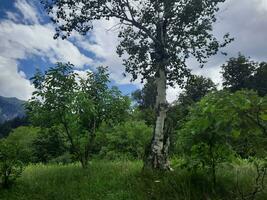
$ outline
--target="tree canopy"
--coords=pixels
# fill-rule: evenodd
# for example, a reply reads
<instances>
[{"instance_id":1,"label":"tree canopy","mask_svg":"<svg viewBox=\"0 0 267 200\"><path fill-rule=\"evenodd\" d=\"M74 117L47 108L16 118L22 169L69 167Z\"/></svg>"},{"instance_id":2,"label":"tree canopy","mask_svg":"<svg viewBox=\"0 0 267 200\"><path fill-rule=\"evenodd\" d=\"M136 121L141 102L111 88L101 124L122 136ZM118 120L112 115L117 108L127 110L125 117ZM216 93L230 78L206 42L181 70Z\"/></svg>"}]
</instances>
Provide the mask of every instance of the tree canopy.
<instances>
[{"instance_id":1,"label":"tree canopy","mask_svg":"<svg viewBox=\"0 0 267 200\"><path fill-rule=\"evenodd\" d=\"M166 64L166 71L169 83L175 81L180 83L184 76L189 73L185 62L190 55L194 56L200 63L204 63L209 56L216 54L220 47L223 47L232 40L227 33L224 37L224 41L221 43L212 35L212 23L216 21L215 14L218 9L218 4L226 0L195 0L191 1L169 0L151 1L153 0L124 0L120 1L114 0L95 0L91 1L77 0L42 0L48 13L50 13L54 22L58 24L56 31L56 38L60 36L64 39L69 36L74 30L84 35L93 28L94 21L104 19L114 18L118 20L118 25L120 42L117 52L121 55L126 52L129 57L123 61L127 71L133 75L133 79L136 79L138 74L142 74L146 78L154 76L157 71L158 65L162 63L162 58Z\"/></svg>"},{"instance_id":2,"label":"tree canopy","mask_svg":"<svg viewBox=\"0 0 267 200\"><path fill-rule=\"evenodd\" d=\"M82 163L83 167L86 167L89 157L90 152L95 136L96 131L100 126L104 122L111 124L122 121L126 118L130 103L129 98L122 95L116 87L110 88L107 85L109 81L106 68L100 67L96 73L88 72L85 78L79 77L72 69L72 65L68 64L58 63L55 68L50 68L45 74L37 73L33 78L33 82L36 89L31 100L28 102L28 113L33 123L38 126L45 128L52 128L56 126L59 131L56 132L63 133L70 146L70 152L74 154L78 160Z\"/></svg>"},{"instance_id":3,"label":"tree canopy","mask_svg":"<svg viewBox=\"0 0 267 200\"><path fill-rule=\"evenodd\" d=\"M151 142L150 149L147 153L147 158L144 163L146 167L161 169L170 169L167 157L169 144L169 136L164 133L166 115L168 108L166 97L166 89L167 85L173 86L174 83L183 84L185 77L189 76L190 71L186 64L188 57L194 57L202 66L209 57L216 54L220 48L224 47L233 40L227 33L223 38L221 42L212 34L212 25L216 20L216 13L219 8L218 4L224 2L225 0L159 0L94 0L90 1L80 0L42 0L48 13L51 15L52 19L57 25L55 38L60 36L64 39L69 36L74 31L85 34L92 29L95 21L100 20L108 20L112 18L116 19L119 32L118 36L120 40L117 50L118 55L127 55L123 61L126 71L132 75L132 79L135 80L141 75L141 80L154 78L157 90L155 107L154 134Z\"/></svg>"}]
</instances>

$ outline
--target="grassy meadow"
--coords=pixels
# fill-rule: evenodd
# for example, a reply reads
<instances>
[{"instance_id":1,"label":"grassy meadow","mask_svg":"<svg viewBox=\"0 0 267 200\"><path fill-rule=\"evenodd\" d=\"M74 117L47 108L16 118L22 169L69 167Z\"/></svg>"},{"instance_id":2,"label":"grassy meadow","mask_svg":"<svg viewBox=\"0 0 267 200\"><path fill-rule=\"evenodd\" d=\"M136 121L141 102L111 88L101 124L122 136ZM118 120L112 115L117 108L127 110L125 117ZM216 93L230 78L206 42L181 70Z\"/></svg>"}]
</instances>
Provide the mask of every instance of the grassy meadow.
<instances>
[{"instance_id":1,"label":"grassy meadow","mask_svg":"<svg viewBox=\"0 0 267 200\"><path fill-rule=\"evenodd\" d=\"M238 193L236 181L236 175L239 170L239 186L239 190L244 192L245 195L253 190L255 175L252 166L243 162L240 164L221 166L218 172L218 181L215 191L211 189L210 182L204 173L198 172L197 174L191 173L186 170L176 166L174 171L153 173L148 171L142 171L142 162L136 161L92 161L87 169L81 169L80 164L58 165L55 164L45 165L40 164L27 166L21 177L17 181L9 190L1 190L0 197L1 200L59 200L61 199L68 200L144 200L148 199L157 200L163 199L172 200L184 200L233 199L242 199L242 195ZM267 190L257 194L256 199L267 200Z\"/></svg>"}]
</instances>

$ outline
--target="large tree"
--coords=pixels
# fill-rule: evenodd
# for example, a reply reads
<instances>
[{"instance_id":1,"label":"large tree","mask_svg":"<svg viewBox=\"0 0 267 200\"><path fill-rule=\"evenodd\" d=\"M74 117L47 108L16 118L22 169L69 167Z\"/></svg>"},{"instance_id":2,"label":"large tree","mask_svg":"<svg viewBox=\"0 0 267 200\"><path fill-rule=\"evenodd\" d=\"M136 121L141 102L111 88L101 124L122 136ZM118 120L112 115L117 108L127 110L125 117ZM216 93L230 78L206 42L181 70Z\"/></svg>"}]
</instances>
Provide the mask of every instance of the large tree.
<instances>
[{"instance_id":1,"label":"large tree","mask_svg":"<svg viewBox=\"0 0 267 200\"><path fill-rule=\"evenodd\" d=\"M226 0L42 0L48 13L50 13L55 23L58 24L56 37L61 36L65 39L74 30L84 34L93 28L93 21L98 20L116 18L118 22L120 43L117 50L119 55L126 54L129 56L123 61L126 68L126 72L131 73L134 80L141 74L143 79L154 77L156 81L157 89L156 103L155 107L156 113L156 117L153 136L150 149L146 157L145 162L146 167L161 169L170 169L167 157L168 153L169 141L168 135L164 135L164 124L168 107L166 99L166 89L167 85L172 85L176 82L181 85L185 76L191 72L187 67L186 61L192 54L201 64L205 63L207 58L217 53L220 47L223 47L231 41L228 34L224 35L223 42L219 42L212 34L212 25L216 20L215 14L218 10L218 4Z\"/></svg>"}]
</instances>

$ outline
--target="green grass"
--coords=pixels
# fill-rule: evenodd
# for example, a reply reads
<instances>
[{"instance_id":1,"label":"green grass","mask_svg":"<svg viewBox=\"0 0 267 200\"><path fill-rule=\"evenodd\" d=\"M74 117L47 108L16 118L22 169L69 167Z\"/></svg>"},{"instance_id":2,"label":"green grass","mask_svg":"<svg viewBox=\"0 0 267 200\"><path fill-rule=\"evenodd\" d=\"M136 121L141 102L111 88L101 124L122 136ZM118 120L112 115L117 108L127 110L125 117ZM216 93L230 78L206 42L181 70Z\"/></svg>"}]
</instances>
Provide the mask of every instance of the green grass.
<instances>
[{"instance_id":1,"label":"green grass","mask_svg":"<svg viewBox=\"0 0 267 200\"><path fill-rule=\"evenodd\" d=\"M88 169L84 170L77 164L65 165L31 165L27 167L14 186L8 190L0 190L0 199L7 200L129 200L127 199L136 200L179 200L224 199L235 199L235 178L236 170L240 168L240 180L243 190L247 192L251 189L252 183L252 179L254 172L249 164L244 164L238 167L224 166L218 173L218 185L215 193L211 191L208 178L204 173L192 174L184 170L177 168L172 172L162 173L142 172L142 163L137 161L133 162L120 161L116 162L102 161L93 161ZM263 192L257 199L267 199L267 193Z\"/></svg>"}]
</instances>

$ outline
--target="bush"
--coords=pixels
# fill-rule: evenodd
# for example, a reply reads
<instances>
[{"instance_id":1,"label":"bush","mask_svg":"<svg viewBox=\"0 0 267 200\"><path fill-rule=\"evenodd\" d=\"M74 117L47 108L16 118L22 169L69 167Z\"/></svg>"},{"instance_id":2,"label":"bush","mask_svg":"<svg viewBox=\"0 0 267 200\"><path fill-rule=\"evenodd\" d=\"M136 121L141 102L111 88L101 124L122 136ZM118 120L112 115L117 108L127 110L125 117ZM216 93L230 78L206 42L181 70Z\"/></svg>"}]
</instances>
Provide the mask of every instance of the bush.
<instances>
[{"instance_id":1,"label":"bush","mask_svg":"<svg viewBox=\"0 0 267 200\"><path fill-rule=\"evenodd\" d=\"M39 129L32 127L22 127L17 128L13 130L9 136L5 139L0 140L0 169L1 185L5 188L10 187L14 182L21 174L25 165L29 163L34 161L33 141L37 136Z\"/></svg>"},{"instance_id":2,"label":"bush","mask_svg":"<svg viewBox=\"0 0 267 200\"><path fill-rule=\"evenodd\" d=\"M38 136L33 140L33 144L35 160L37 162L47 163L48 162L58 158L62 156L66 153L67 149L66 145L57 127L54 127L50 128L44 128L40 130Z\"/></svg>"},{"instance_id":3,"label":"bush","mask_svg":"<svg viewBox=\"0 0 267 200\"><path fill-rule=\"evenodd\" d=\"M35 161L34 149L33 144L34 141L37 137L39 132L39 128L34 127L30 127L22 126L12 130L12 131L10 135L9 135L7 139L12 142L16 143L16 144L20 150L20 160L24 162L25 163L30 163Z\"/></svg>"},{"instance_id":4,"label":"bush","mask_svg":"<svg viewBox=\"0 0 267 200\"><path fill-rule=\"evenodd\" d=\"M144 121L129 121L122 124L118 125L106 132L103 130L97 133L96 143L101 144L100 151L100 157L102 157L113 160L114 159L142 159L144 154L144 150L146 146L149 142L152 134L152 129L146 125Z\"/></svg>"},{"instance_id":5,"label":"bush","mask_svg":"<svg viewBox=\"0 0 267 200\"><path fill-rule=\"evenodd\" d=\"M11 186L11 185L21 174L23 170L23 162L21 158L21 152L18 144L14 141L6 139L2 139L1 141L0 139L0 170L1 184L3 188L7 188Z\"/></svg>"},{"instance_id":6,"label":"bush","mask_svg":"<svg viewBox=\"0 0 267 200\"><path fill-rule=\"evenodd\" d=\"M243 141L242 138L246 138L249 144L249 148L253 148L253 152L257 152L260 147L266 146L266 138L267 102L267 98L260 98L254 91L239 91L233 94L225 91L222 91L210 94L205 97L190 110L188 120L179 132L179 147L183 149L187 161L186 163L187 167L194 168L202 167L210 170L214 185L216 182L216 178L215 178L217 165L222 162L229 161L237 148L237 146L241 146ZM238 152L245 152L244 148L239 148Z\"/></svg>"}]
</instances>

